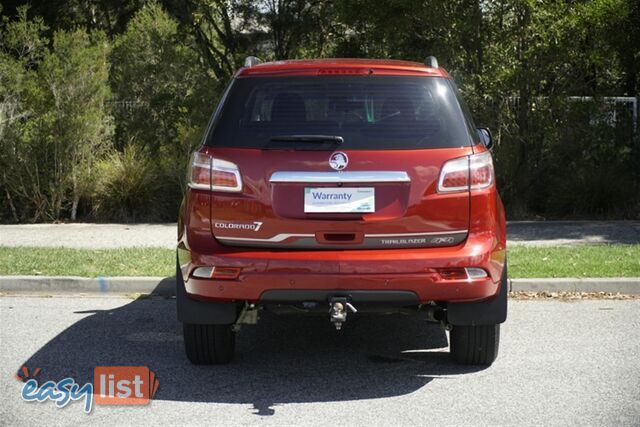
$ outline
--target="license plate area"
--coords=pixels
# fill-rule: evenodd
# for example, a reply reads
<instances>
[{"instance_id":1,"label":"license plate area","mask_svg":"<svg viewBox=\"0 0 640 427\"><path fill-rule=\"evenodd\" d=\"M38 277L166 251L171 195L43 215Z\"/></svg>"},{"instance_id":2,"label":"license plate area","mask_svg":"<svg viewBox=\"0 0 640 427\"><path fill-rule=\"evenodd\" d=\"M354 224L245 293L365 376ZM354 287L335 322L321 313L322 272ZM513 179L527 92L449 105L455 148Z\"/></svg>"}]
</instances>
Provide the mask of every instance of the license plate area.
<instances>
[{"instance_id":1,"label":"license plate area","mask_svg":"<svg viewBox=\"0 0 640 427\"><path fill-rule=\"evenodd\" d=\"M372 187L304 187L304 213L371 213L375 212L375 189Z\"/></svg>"}]
</instances>

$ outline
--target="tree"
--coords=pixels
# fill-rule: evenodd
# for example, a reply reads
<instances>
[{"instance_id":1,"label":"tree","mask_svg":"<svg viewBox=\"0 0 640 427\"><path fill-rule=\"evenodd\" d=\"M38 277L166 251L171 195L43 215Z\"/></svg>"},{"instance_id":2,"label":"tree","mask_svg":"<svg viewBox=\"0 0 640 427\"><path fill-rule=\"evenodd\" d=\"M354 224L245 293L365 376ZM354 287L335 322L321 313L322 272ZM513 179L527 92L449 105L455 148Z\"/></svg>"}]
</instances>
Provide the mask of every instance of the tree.
<instances>
[{"instance_id":1,"label":"tree","mask_svg":"<svg viewBox=\"0 0 640 427\"><path fill-rule=\"evenodd\" d=\"M227 81L233 74L242 58L241 40L242 36L242 18L238 12L236 0L215 0L211 1L199 0L164 0L163 4L172 16L176 18L183 28L184 33L191 35L203 61L212 71L217 80Z\"/></svg>"},{"instance_id":2,"label":"tree","mask_svg":"<svg viewBox=\"0 0 640 427\"><path fill-rule=\"evenodd\" d=\"M640 86L640 2L632 0L510 0L449 2L438 0L160 0L160 4L145 0L35 0L32 9L19 6L22 0L5 0L0 34L0 214L3 218L39 220L81 215L95 174L93 159L108 151L111 141L118 153L109 153L105 161L125 175L142 159L152 159L159 181L172 184L162 189L168 206L177 205L187 153L200 142L207 121L224 87L249 54L268 60L319 57L375 57L421 61L431 53L451 73L473 112L477 123L491 127L496 141L494 152L499 185L510 216L573 213L605 215L614 212L635 216L640 205L640 130L633 134L629 111L618 111L613 127L600 119L611 108L603 96L637 96ZM103 79L108 71L112 97L107 103L114 115L113 122L102 105L110 95ZM100 181L101 188L116 188L125 176L112 175L113 184ZM569 100L570 96L593 96L592 102L580 104ZM170 218L174 213L157 201L160 217ZM592 203L579 202L596 194L604 195ZM122 168L116 159L128 159L130 167ZM137 155L124 157L124 146ZM43 18L27 18L27 10ZM102 191L102 207L110 196ZM109 45L114 47L105 62Z\"/></svg>"},{"instance_id":3,"label":"tree","mask_svg":"<svg viewBox=\"0 0 640 427\"><path fill-rule=\"evenodd\" d=\"M184 185L184 172L190 153L200 141L209 117L214 111L218 96L222 89L221 82L207 72L207 67L201 63L192 36L180 32L178 23L157 3L149 3L132 18L123 34L115 38L111 60L112 64L111 81L115 98L113 105L117 125L115 138L117 150L123 151L126 146L133 145L137 153L143 153L154 161L165 185L163 189L176 207L168 211L165 217L170 217L177 207Z\"/></svg>"},{"instance_id":4,"label":"tree","mask_svg":"<svg viewBox=\"0 0 640 427\"><path fill-rule=\"evenodd\" d=\"M66 211L75 220L80 199L88 193L88 185L91 181L93 163L110 147L111 131L111 119L103 106L109 94L108 81L107 45L103 33L89 35L82 28L71 32L59 31L54 34L52 48L47 48L47 40L42 36L46 29L41 19L28 20L26 8L21 8L15 21L5 20L6 27L3 32L0 68L0 78L3 82L1 107L2 117L0 124L3 174L2 181L7 202L10 206L14 220L30 215L33 221L44 219L60 219Z\"/></svg>"},{"instance_id":5,"label":"tree","mask_svg":"<svg viewBox=\"0 0 640 427\"><path fill-rule=\"evenodd\" d=\"M169 151L174 155L183 145L181 129L192 126L202 130L215 106L216 93L219 88L218 82L206 73L206 68L201 65L189 38L178 32L178 23L169 16L158 3L150 3L135 15L128 25L126 31L115 39L111 60L113 64L111 79L115 97L120 104L115 111L118 123L117 137L118 149L123 147L130 141L147 150L150 155L157 155L163 148L172 147ZM189 151L194 141L188 141Z\"/></svg>"},{"instance_id":6,"label":"tree","mask_svg":"<svg viewBox=\"0 0 640 427\"><path fill-rule=\"evenodd\" d=\"M26 215L31 215L35 221L44 215L46 196L37 179L33 179L24 167L39 149L31 143L28 135L35 118L33 98L38 96L38 78L36 70L47 50L48 41L43 35L47 28L41 19L28 20L28 7L20 7L15 20L3 17L0 33L0 153L0 162L2 194L2 202L3 212L11 211L11 218L16 222Z\"/></svg>"},{"instance_id":7,"label":"tree","mask_svg":"<svg viewBox=\"0 0 640 427\"><path fill-rule=\"evenodd\" d=\"M109 65L107 61L108 45L103 33L97 32L90 35L81 29L72 32L58 31L54 34L53 50L45 56L38 71L48 103L46 111L42 111L41 124L44 132L43 139L53 155L54 172L50 192L54 218L60 218L67 190L70 186L72 200L70 214L72 220L76 219L78 205L81 197L89 193L95 160L103 156L111 146L112 118L106 111L105 104L110 95L108 80Z\"/></svg>"},{"instance_id":8,"label":"tree","mask_svg":"<svg viewBox=\"0 0 640 427\"><path fill-rule=\"evenodd\" d=\"M127 23L139 8L143 6L145 0L30 0L28 4L32 15L40 17L47 27L51 29L51 33L47 32L50 36L54 31L62 29L67 30L80 26L91 31L104 31L110 38L123 31ZM27 2L19 0L3 0L6 14L10 16L16 15L18 11Z\"/></svg>"},{"instance_id":9,"label":"tree","mask_svg":"<svg viewBox=\"0 0 640 427\"><path fill-rule=\"evenodd\" d=\"M331 52L332 44L329 37L335 32L333 21L335 12L333 3L319 0L261 0L257 1L245 0L238 2L236 7L242 14L244 21L251 24L254 44L256 49L261 46L267 58L277 60L298 58L302 56L318 57Z\"/></svg>"}]
</instances>

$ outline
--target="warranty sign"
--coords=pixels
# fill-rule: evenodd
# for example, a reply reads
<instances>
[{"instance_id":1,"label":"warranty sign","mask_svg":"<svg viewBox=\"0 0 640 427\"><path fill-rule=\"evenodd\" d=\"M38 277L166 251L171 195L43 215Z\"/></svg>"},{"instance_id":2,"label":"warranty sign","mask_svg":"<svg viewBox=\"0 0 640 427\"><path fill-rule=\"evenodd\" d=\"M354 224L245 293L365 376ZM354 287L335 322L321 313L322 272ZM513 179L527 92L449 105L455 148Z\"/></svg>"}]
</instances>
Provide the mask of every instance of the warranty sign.
<instances>
[{"instance_id":1,"label":"warranty sign","mask_svg":"<svg viewBox=\"0 0 640 427\"><path fill-rule=\"evenodd\" d=\"M375 211L375 189L371 187L339 188L312 188L306 187L304 197L304 213L371 213Z\"/></svg>"}]
</instances>

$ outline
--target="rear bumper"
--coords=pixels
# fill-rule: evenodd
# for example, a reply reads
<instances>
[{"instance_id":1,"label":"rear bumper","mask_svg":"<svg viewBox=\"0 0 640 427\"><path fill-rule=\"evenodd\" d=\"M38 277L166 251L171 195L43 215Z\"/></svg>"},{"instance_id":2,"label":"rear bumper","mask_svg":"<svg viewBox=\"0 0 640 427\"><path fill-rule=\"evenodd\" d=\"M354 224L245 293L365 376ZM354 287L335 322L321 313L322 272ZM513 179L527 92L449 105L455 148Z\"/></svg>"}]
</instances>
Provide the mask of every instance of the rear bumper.
<instances>
[{"instance_id":1,"label":"rear bumper","mask_svg":"<svg viewBox=\"0 0 640 427\"><path fill-rule=\"evenodd\" d=\"M199 254L184 248L178 250L181 269L185 282L185 290L189 297L200 300L261 302L273 295L304 295L289 291L309 291L308 295L343 295L356 294L368 298L372 296L383 302L386 294L391 302L399 292L410 297L406 300L420 304L430 301L459 302L481 301L492 298L499 293L505 258L505 244L493 233L469 234L463 243L454 247L438 248L338 251L239 251L220 254ZM236 280L217 280L192 278L193 269L202 266L242 267L242 272ZM488 278L476 280L444 280L437 272L437 268L482 267L490 274Z\"/></svg>"}]
</instances>

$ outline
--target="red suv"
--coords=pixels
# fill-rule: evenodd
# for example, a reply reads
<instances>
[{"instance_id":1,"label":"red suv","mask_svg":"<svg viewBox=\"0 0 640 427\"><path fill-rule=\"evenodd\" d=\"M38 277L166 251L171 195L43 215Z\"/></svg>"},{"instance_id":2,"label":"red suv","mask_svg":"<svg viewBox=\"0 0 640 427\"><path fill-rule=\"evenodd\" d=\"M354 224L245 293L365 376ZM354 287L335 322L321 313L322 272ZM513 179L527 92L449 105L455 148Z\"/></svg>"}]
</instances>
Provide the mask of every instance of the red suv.
<instances>
[{"instance_id":1,"label":"red suv","mask_svg":"<svg viewBox=\"0 0 640 427\"><path fill-rule=\"evenodd\" d=\"M228 86L210 122L200 149L193 154L178 226L177 304L178 318L183 323L186 354L196 364L228 363L234 354L235 334L241 324L256 323L259 311L321 313L338 329L358 313L415 313L450 330L451 355L460 363L490 365L498 354L500 324L506 320L507 299L505 212L496 188L489 130L476 127L450 76L430 56L424 64L404 61L340 59L262 62L250 56Z\"/></svg>"}]
</instances>

